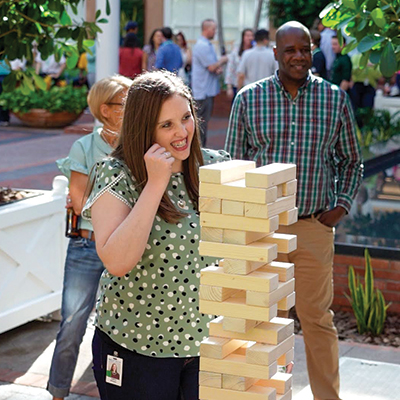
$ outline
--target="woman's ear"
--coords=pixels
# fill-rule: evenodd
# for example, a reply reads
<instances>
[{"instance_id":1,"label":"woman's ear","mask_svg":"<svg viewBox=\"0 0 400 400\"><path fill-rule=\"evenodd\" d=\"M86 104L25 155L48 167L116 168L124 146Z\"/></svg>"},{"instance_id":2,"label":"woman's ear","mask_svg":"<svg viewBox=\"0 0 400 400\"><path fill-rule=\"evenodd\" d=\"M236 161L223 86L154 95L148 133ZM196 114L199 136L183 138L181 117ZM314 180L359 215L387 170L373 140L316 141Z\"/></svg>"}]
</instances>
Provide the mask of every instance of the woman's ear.
<instances>
[{"instance_id":1,"label":"woman's ear","mask_svg":"<svg viewBox=\"0 0 400 400\"><path fill-rule=\"evenodd\" d=\"M100 112L102 116L106 119L108 119L110 116L110 107L106 104L102 103L100 107Z\"/></svg>"}]
</instances>

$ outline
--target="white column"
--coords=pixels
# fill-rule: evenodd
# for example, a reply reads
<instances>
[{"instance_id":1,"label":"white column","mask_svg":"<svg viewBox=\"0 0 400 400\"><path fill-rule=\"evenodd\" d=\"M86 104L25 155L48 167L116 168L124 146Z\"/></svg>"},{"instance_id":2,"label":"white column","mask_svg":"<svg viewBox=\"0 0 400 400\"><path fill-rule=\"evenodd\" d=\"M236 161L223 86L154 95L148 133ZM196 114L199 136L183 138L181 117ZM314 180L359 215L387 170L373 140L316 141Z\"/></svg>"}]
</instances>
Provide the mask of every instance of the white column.
<instances>
[{"instance_id":1,"label":"white column","mask_svg":"<svg viewBox=\"0 0 400 400\"><path fill-rule=\"evenodd\" d=\"M119 33L120 17L120 0L110 0L111 13L108 17L106 14L106 0L96 0L96 8L101 10L101 18L106 18L109 23L99 24L99 25L103 32L98 34L96 42L96 81L119 72L119 45L120 37Z\"/></svg>"}]
</instances>

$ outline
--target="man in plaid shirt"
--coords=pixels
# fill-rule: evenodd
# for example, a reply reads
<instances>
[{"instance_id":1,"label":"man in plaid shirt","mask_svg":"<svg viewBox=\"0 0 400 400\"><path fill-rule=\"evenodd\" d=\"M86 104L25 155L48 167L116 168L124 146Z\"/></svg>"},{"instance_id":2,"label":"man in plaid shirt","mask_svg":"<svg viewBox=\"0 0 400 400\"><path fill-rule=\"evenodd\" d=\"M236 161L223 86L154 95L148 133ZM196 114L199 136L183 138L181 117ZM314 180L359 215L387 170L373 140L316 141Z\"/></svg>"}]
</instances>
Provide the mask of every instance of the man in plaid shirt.
<instances>
[{"instance_id":1,"label":"man in plaid shirt","mask_svg":"<svg viewBox=\"0 0 400 400\"><path fill-rule=\"evenodd\" d=\"M348 95L338 87L310 73L312 62L310 35L308 29L298 22L288 22L277 30L274 53L280 67L273 76L246 86L236 97L231 114L225 147L234 159L254 159L259 166L275 162L296 164L298 185L297 196L298 222L288 227L280 226L280 232L297 235L298 248L281 261L292 261L295 265L296 291L296 310L300 320L304 337L310 383L315 399L324 400L339 399L338 340L330 309L333 297L333 282L332 271L334 251L334 228L350 209L362 178L362 165L360 151L356 136L355 122Z\"/></svg>"}]
</instances>

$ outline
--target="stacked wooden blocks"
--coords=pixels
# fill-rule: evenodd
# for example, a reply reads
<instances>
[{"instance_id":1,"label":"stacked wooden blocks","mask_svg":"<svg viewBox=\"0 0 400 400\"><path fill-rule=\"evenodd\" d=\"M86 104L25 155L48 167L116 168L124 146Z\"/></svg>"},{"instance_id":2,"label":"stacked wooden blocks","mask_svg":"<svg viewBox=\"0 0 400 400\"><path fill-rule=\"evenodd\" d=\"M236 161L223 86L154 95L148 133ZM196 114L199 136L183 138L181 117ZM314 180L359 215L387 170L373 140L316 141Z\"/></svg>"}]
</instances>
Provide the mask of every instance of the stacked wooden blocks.
<instances>
[{"instance_id":1,"label":"stacked wooden blocks","mask_svg":"<svg viewBox=\"0 0 400 400\"><path fill-rule=\"evenodd\" d=\"M279 225L289 225L297 221L297 209L295 205L295 195L297 186L295 165L275 163L257 169L253 161L234 160L200 167L200 195L199 204L201 228L200 254L220 258L219 266L207 267L201 271L200 286L200 309L201 313L220 315L210 323L209 337L200 344L200 400L223 399L236 400L291 400L291 374L277 371L278 365L284 367L293 360L294 352L293 320L277 317L278 310L288 311L294 304L294 264L274 261L280 253L288 253L296 249L296 236L275 233Z\"/></svg>"}]
</instances>

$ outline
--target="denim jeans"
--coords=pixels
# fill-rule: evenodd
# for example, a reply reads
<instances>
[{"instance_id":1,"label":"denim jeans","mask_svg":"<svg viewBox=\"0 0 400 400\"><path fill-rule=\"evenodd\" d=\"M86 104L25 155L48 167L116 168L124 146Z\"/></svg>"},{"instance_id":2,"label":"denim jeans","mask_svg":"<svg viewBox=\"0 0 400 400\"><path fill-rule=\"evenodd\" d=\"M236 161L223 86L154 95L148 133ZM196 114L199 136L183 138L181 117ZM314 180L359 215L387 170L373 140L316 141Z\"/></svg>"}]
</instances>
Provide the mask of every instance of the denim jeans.
<instances>
[{"instance_id":1,"label":"denim jeans","mask_svg":"<svg viewBox=\"0 0 400 400\"><path fill-rule=\"evenodd\" d=\"M199 357L183 358L161 358L142 355L124 348L113 341L107 334L96 328L92 344L93 356L93 369L101 400L198 400ZM105 382L108 355L116 356L123 359L122 378L122 387Z\"/></svg>"},{"instance_id":2,"label":"denim jeans","mask_svg":"<svg viewBox=\"0 0 400 400\"><path fill-rule=\"evenodd\" d=\"M53 356L47 389L54 397L66 397L69 393L70 387L76 364L80 345L87 326L87 320L94 306L100 277L104 269L103 263L98 256L95 247L95 243L83 238L72 238L69 243L65 265L61 314L62 318L59 331L57 335L56 344Z\"/></svg>"}]
</instances>

